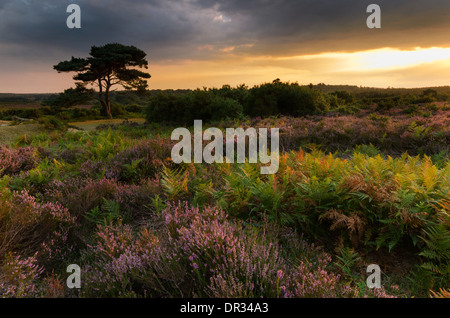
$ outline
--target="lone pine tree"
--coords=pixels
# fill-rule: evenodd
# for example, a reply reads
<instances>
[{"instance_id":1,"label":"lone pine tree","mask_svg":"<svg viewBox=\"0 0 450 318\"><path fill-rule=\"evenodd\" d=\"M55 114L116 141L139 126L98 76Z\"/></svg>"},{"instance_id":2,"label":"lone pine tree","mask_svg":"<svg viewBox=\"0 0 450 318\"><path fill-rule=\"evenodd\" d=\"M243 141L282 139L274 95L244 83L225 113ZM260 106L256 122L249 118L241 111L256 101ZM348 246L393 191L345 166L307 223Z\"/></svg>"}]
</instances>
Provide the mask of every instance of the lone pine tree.
<instances>
[{"instance_id":1,"label":"lone pine tree","mask_svg":"<svg viewBox=\"0 0 450 318\"><path fill-rule=\"evenodd\" d=\"M73 57L68 61L63 61L53 67L58 73L65 72L76 72L77 74L73 77L77 84L86 85L90 84L99 87L98 99L102 106L104 114L112 119L110 97L110 93L113 86L120 85L128 89L133 88L141 89L148 86L145 79L151 78L151 74L138 70L142 68L148 69L148 63L145 52L133 46L127 46L117 43L113 43L98 47L92 46L90 53L90 57L84 58L77 58Z\"/></svg>"}]
</instances>

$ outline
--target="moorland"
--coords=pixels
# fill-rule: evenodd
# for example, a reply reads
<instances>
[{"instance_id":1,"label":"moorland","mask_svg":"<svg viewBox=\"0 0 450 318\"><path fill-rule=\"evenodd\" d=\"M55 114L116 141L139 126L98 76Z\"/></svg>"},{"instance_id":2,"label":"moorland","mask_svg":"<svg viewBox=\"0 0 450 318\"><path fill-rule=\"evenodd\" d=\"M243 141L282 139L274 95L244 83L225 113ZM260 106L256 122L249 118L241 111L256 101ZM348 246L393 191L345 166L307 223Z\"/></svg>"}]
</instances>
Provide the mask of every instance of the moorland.
<instances>
[{"instance_id":1,"label":"moorland","mask_svg":"<svg viewBox=\"0 0 450 318\"><path fill-rule=\"evenodd\" d=\"M0 297L233 297L246 298L269 297L449 297L450 271L450 88L380 89L353 86L303 85L276 80L262 85L182 90L119 91L111 94L111 119L106 119L95 99L84 99L75 105L66 106L63 94L0 94ZM278 173L262 176L259 164L175 164L171 159L171 133L177 126L192 129L195 119L203 119L205 127L279 128L281 153ZM82 289L70 289L66 287L67 268L72 263L81 267ZM369 264L378 264L382 271L382 288L368 289L366 282Z\"/></svg>"}]
</instances>

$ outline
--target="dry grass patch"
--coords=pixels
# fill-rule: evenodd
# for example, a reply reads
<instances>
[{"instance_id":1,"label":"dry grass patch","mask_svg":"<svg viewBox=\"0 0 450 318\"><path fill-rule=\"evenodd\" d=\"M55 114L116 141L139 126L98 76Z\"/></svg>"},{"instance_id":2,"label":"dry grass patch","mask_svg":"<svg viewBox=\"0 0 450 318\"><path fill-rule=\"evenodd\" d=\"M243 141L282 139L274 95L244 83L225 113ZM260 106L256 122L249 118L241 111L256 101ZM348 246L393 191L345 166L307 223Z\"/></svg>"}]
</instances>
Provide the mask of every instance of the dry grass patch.
<instances>
[{"instance_id":1,"label":"dry grass patch","mask_svg":"<svg viewBox=\"0 0 450 318\"><path fill-rule=\"evenodd\" d=\"M69 123L70 125L86 131L91 131L96 129L99 125L108 124L120 124L125 121L123 120L125 119L107 119L103 120L94 120L79 122L75 122ZM130 122L136 122L140 124L146 123L144 122L147 121L143 118L135 118L127 120Z\"/></svg>"},{"instance_id":2,"label":"dry grass patch","mask_svg":"<svg viewBox=\"0 0 450 318\"><path fill-rule=\"evenodd\" d=\"M0 127L0 145L6 145L12 143L19 137L25 135L30 137L34 135L36 135L40 133L40 126L35 124L23 124L25 125L7 126Z\"/></svg>"}]
</instances>

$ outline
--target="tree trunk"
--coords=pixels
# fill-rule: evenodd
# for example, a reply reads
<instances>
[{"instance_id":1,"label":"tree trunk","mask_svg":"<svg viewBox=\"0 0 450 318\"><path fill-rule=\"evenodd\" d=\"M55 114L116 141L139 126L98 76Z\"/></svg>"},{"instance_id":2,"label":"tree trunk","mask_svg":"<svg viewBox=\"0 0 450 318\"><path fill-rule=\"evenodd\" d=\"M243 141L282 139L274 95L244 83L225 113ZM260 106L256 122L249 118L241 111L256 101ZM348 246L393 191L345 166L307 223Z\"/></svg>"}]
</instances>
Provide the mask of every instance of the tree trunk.
<instances>
[{"instance_id":1,"label":"tree trunk","mask_svg":"<svg viewBox=\"0 0 450 318\"><path fill-rule=\"evenodd\" d=\"M103 110L103 114L107 116L110 119L112 119L111 105L110 102L109 93L110 87L109 82L105 82L107 83L107 87L105 88L105 92L103 92L102 78L99 78L98 81L99 91L98 98L102 106Z\"/></svg>"},{"instance_id":2,"label":"tree trunk","mask_svg":"<svg viewBox=\"0 0 450 318\"><path fill-rule=\"evenodd\" d=\"M109 101L109 99L106 103L107 117L108 115L109 119L113 119L112 113L111 110L111 106Z\"/></svg>"},{"instance_id":3,"label":"tree trunk","mask_svg":"<svg viewBox=\"0 0 450 318\"><path fill-rule=\"evenodd\" d=\"M106 111L109 118L111 119L113 118L111 110L111 107L109 93L109 87L107 87L105 94L105 99Z\"/></svg>"}]
</instances>

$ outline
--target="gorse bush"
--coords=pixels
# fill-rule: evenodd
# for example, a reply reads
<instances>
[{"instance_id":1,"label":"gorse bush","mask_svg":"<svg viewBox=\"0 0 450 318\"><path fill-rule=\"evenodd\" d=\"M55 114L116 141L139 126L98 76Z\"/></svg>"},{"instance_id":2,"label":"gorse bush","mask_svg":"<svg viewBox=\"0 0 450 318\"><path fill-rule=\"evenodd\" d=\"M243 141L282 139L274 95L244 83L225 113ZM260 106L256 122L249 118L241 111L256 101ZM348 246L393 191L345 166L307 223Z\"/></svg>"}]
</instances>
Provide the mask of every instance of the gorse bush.
<instances>
[{"instance_id":1,"label":"gorse bush","mask_svg":"<svg viewBox=\"0 0 450 318\"><path fill-rule=\"evenodd\" d=\"M69 107L86 103L91 101L93 98L94 91L87 89L81 85L77 85L75 88L71 88L67 89L62 93L53 96L46 100L41 104L44 106L49 106L54 109L59 109Z\"/></svg>"}]
</instances>

